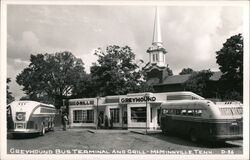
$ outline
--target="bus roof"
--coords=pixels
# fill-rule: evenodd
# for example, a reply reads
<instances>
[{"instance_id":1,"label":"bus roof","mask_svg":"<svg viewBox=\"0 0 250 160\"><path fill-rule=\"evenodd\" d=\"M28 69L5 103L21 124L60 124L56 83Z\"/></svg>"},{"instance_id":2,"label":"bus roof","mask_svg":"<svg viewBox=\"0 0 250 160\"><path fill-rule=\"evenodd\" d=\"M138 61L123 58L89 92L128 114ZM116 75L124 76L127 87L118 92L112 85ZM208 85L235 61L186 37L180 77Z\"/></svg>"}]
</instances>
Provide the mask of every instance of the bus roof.
<instances>
[{"instance_id":1,"label":"bus roof","mask_svg":"<svg viewBox=\"0 0 250 160\"><path fill-rule=\"evenodd\" d=\"M169 96L191 96L196 98L197 99L203 100L204 98L192 92L188 91L179 91L177 92L166 92L166 95Z\"/></svg>"},{"instance_id":2,"label":"bus roof","mask_svg":"<svg viewBox=\"0 0 250 160\"><path fill-rule=\"evenodd\" d=\"M39 105L43 105L45 107L54 108L56 107L50 104L41 103L36 101L24 100L26 101L15 101L9 104L11 107L18 106L25 108L26 108L27 105L29 110L33 109Z\"/></svg>"},{"instance_id":3,"label":"bus roof","mask_svg":"<svg viewBox=\"0 0 250 160\"><path fill-rule=\"evenodd\" d=\"M161 104L161 107L164 108L184 108L182 107L189 108L201 108L201 103L202 105L203 103L202 108L207 108L211 103L214 104L213 102L208 100L203 99L201 100L174 100L165 102Z\"/></svg>"}]
</instances>

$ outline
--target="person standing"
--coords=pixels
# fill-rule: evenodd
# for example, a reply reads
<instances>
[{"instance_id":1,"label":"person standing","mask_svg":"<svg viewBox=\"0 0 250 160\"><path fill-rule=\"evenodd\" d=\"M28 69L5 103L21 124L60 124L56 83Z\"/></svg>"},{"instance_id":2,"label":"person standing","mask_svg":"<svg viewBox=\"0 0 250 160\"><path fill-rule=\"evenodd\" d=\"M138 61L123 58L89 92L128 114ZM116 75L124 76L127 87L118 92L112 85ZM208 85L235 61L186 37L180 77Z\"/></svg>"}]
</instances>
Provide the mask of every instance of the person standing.
<instances>
[{"instance_id":1,"label":"person standing","mask_svg":"<svg viewBox=\"0 0 250 160\"><path fill-rule=\"evenodd\" d=\"M101 128L102 120L103 115L100 113L98 117L98 128Z\"/></svg>"},{"instance_id":2,"label":"person standing","mask_svg":"<svg viewBox=\"0 0 250 160\"><path fill-rule=\"evenodd\" d=\"M108 122L109 124L109 120L106 114L105 116L105 123L104 121L105 125L105 129L108 129L109 125Z\"/></svg>"},{"instance_id":3,"label":"person standing","mask_svg":"<svg viewBox=\"0 0 250 160\"><path fill-rule=\"evenodd\" d=\"M113 127L113 116L111 116L110 121L110 129L114 128Z\"/></svg>"},{"instance_id":4,"label":"person standing","mask_svg":"<svg viewBox=\"0 0 250 160\"><path fill-rule=\"evenodd\" d=\"M63 130L66 131L67 127L68 120L67 113L64 113L62 117Z\"/></svg>"}]
</instances>

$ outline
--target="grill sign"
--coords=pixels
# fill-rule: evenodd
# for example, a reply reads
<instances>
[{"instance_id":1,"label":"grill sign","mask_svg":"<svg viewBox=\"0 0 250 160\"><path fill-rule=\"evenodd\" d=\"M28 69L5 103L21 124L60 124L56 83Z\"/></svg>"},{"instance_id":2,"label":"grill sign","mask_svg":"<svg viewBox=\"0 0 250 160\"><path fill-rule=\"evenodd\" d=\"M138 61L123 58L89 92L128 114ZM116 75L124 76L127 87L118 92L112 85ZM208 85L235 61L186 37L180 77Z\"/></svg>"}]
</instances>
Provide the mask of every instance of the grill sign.
<instances>
[{"instance_id":1,"label":"grill sign","mask_svg":"<svg viewBox=\"0 0 250 160\"><path fill-rule=\"evenodd\" d=\"M151 102L156 101L156 97L137 97L133 98L123 98L121 99L121 103L134 103L147 102L145 101L149 102L150 101Z\"/></svg>"},{"instance_id":2,"label":"grill sign","mask_svg":"<svg viewBox=\"0 0 250 160\"><path fill-rule=\"evenodd\" d=\"M77 101L69 102L69 105L93 105L94 103L94 101L93 100L89 101L85 100L86 101Z\"/></svg>"}]
</instances>

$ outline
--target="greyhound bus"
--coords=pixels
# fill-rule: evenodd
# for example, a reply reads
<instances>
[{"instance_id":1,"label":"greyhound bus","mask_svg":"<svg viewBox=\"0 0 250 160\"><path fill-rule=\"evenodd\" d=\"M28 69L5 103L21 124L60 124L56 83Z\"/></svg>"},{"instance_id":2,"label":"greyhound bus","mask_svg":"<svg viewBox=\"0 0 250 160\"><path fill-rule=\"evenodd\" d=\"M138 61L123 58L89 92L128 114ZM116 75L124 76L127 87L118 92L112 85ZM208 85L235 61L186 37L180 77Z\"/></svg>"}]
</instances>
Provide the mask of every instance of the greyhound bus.
<instances>
[{"instance_id":1,"label":"greyhound bus","mask_svg":"<svg viewBox=\"0 0 250 160\"><path fill-rule=\"evenodd\" d=\"M15 101L7 105L7 129L8 133L15 133L13 134L20 133L38 133L42 136L44 135L46 131L54 130L54 121L56 110L54 106L52 105L42 103L34 101Z\"/></svg>"},{"instance_id":2,"label":"greyhound bus","mask_svg":"<svg viewBox=\"0 0 250 160\"><path fill-rule=\"evenodd\" d=\"M161 121L160 125L163 133L173 133L181 135L188 136L192 142L196 142L197 140L218 141L235 140L243 138L242 134L243 130L243 113L242 115L243 109L241 102L219 102L215 103L211 101L203 99L204 100L184 100L172 101L166 102L161 105Z\"/></svg>"}]
</instances>

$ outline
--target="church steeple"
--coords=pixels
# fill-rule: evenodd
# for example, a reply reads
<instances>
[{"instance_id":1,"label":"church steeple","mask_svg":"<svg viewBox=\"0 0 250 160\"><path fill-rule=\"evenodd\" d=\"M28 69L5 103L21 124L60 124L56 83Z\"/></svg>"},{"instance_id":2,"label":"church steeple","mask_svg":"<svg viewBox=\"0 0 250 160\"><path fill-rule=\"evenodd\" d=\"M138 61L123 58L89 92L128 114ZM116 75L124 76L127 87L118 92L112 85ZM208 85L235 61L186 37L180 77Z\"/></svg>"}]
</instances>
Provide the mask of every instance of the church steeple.
<instances>
[{"instance_id":1,"label":"church steeple","mask_svg":"<svg viewBox=\"0 0 250 160\"><path fill-rule=\"evenodd\" d=\"M156 6L155 13L154 28L153 36L153 40L152 45L158 46L162 46L161 32L160 23L158 12L157 8Z\"/></svg>"},{"instance_id":2,"label":"church steeple","mask_svg":"<svg viewBox=\"0 0 250 160\"><path fill-rule=\"evenodd\" d=\"M155 64L160 67L166 67L165 57L166 51L163 47L161 35L160 20L157 7L156 6L155 13L154 27L153 34L153 40L152 45L147 51L149 54L149 58L150 64Z\"/></svg>"}]
</instances>

